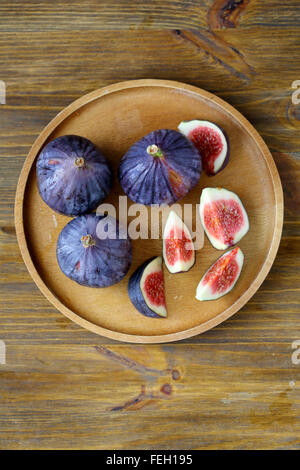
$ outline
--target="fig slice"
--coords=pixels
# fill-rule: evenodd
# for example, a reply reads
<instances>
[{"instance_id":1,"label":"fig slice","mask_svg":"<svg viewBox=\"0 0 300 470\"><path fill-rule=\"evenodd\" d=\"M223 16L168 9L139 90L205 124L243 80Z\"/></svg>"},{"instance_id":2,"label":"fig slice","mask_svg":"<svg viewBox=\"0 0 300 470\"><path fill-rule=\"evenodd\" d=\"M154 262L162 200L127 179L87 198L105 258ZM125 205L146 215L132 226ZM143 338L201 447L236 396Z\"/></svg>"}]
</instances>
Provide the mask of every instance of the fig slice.
<instances>
[{"instance_id":1,"label":"fig slice","mask_svg":"<svg viewBox=\"0 0 300 470\"><path fill-rule=\"evenodd\" d=\"M189 121L182 121L178 127L179 131L189 139L195 146L200 154L204 171L209 175L214 175L224 169L228 162L230 153L229 140L224 130L216 124L212 122L203 120L195 120L197 119Z\"/></svg>"},{"instance_id":2,"label":"fig slice","mask_svg":"<svg viewBox=\"0 0 300 470\"><path fill-rule=\"evenodd\" d=\"M128 287L128 294L133 304L139 312L148 317L158 318L167 316L164 287L164 281L162 265L162 256L151 258L144 262L132 275L129 280Z\"/></svg>"},{"instance_id":3,"label":"fig slice","mask_svg":"<svg viewBox=\"0 0 300 470\"><path fill-rule=\"evenodd\" d=\"M180 218L174 211L170 211L164 230L163 237L163 255L164 261L168 269L172 273L177 273L189 270L195 263L195 254L193 242L189 230Z\"/></svg>"},{"instance_id":4,"label":"fig slice","mask_svg":"<svg viewBox=\"0 0 300 470\"><path fill-rule=\"evenodd\" d=\"M199 282L196 293L196 299L201 301L218 299L231 291L235 285L240 275L243 266L244 258L243 252L239 247L235 247L221 256L207 271Z\"/></svg>"},{"instance_id":5,"label":"fig slice","mask_svg":"<svg viewBox=\"0 0 300 470\"><path fill-rule=\"evenodd\" d=\"M239 197L234 193L224 188L205 188L202 192L200 200L200 205L199 209L201 222L207 236L214 247L220 250L224 250L238 243L249 230L249 220L245 209Z\"/></svg>"}]
</instances>

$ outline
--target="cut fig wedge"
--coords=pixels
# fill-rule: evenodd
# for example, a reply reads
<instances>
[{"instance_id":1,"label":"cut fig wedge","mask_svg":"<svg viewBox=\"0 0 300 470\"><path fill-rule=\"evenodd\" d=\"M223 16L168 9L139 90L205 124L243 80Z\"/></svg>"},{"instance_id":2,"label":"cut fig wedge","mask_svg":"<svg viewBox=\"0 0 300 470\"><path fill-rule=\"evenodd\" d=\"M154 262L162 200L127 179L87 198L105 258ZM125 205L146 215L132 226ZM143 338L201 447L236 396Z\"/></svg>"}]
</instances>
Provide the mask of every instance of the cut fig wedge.
<instances>
[{"instance_id":1,"label":"cut fig wedge","mask_svg":"<svg viewBox=\"0 0 300 470\"><path fill-rule=\"evenodd\" d=\"M231 291L235 285L240 275L243 266L244 258L243 252L239 247L235 247L220 257L208 270L204 275L198 285L196 293L196 299L201 301L218 299Z\"/></svg>"},{"instance_id":2,"label":"cut fig wedge","mask_svg":"<svg viewBox=\"0 0 300 470\"><path fill-rule=\"evenodd\" d=\"M182 121L178 127L179 131L189 139L196 147L201 157L204 171L209 175L214 175L224 169L228 162L230 153L229 140L225 131L216 124L209 121L201 120L193 120L189 121Z\"/></svg>"},{"instance_id":3,"label":"cut fig wedge","mask_svg":"<svg viewBox=\"0 0 300 470\"><path fill-rule=\"evenodd\" d=\"M195 254L193 242L189 230L180 218L174 211L170 211L164 230L163 239L163 255L164 261L168 269L172 273L177 273L187 271L195 264Z\"/></svg>"},{"instance_id":4,"label":"cut fig wedge","mask_svg":"<svg viewBox=\"0 0 300 470\"><path fill-rule=\"evenodd\" d=\"M238 243L249 230L249 220L245 209L239 197L234 193L224 188L205 188L202 192L200 200L200 205L199 209L201 222L207 236L214 247L219 250L224 250Z\"/></svg>"},{"instance_id":5,"label":"cut fig wedge","mask_svg":"<svg viewBox=\"0 0 300 470\"><path fill-rule=\"evenodd\" d=\"M139 312L148 317L166 317L167 315L164 287L164 281L162 265L162 256L150 258L139 267L132 275L129 280L128 287L128 294L133 304Z\"/></svg>"}]
</instances>

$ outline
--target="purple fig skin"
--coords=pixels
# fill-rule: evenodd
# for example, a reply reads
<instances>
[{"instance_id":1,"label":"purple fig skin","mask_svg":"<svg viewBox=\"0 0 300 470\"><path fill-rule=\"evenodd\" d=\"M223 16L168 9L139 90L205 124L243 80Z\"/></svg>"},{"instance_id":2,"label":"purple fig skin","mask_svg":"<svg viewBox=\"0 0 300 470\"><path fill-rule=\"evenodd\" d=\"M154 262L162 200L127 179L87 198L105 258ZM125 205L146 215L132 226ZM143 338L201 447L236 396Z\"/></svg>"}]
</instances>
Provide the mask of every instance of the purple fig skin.
<instances>
[{"instance_id":1,"label":"purple fig skin","mask_svg":"<svg viewBox=\"0 0 300 470\"><path fill-rule=\"evenodd\" d=\"M162 318L161 316L152 311L146 303L142 292L140 287L140 283L143 273L148 264L156 257L152 257L144 262L141 266L139 266L129 279L128 286L128 294L132 303L139 312L148 317L155 318Z\"/></svg>"},{"instance_id":2,"label":"purple fig skin","mask_svg":"<svg viewBox=\"0 0 300 470\"><path fill-rule=\"evenodd\" d=\"M147 205L158 204L172 204L186 195L198 182L201 174L202 166L201 159L198 152L193 143L180 133L174 130L162 129L150 133L134 144L122 158L120 163L119 172L119 180L124 191L131 200L138 203ZM157 146L161 152L161 156L151 155L147 150L151 146Z\"/></svg>"},{"instance_id":3,"label":"purple fig skin","mask_svg":"<svg viewBox=\"0 0 300 470\"><path fill-rule=\"evenodd\" d=\"M63 229L58 237L57 246L57 260L61 270L68 277L81 285L91 287L106 287L117 283L122 280L127 273L131 264L132 252L130 238L120 239L120 229L116 221L116 239L99 239L96 232L98 223L107 216L98 216L94 213L91 214L79 216L69 222ZM84 243L89 246L84 247ZM87 238L88 234L91 238Z\"/></svg>"},{"instance_id":4,"label":"purple fig skin","mask_svg":"<svg viewBox=\"0 0 300 470\"><path fill-rule=\"evenodd\" d=\"M41 152L37 161L37 177L39 192L42 198L47 205L57 212L69 216L81 215L94 210L108 194L111 188L112 182L112 172L109 164L93 143L86 138L74 135L66 135L55 139L46 145Z\"/></svg>"}]
</instances>

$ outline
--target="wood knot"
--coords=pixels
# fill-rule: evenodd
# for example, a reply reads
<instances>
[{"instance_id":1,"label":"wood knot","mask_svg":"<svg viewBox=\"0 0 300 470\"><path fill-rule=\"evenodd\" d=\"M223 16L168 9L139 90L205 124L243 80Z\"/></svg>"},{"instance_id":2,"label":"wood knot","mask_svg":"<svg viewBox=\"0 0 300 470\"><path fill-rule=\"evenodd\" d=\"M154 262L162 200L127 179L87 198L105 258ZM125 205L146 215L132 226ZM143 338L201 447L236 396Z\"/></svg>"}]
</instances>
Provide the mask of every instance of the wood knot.
<instances>
[{"instance_id":1,"label":"wood knot","mask_svg":"<svg viewBox=\"0 0 300 470\"><path fill-rule=\"evenodd\" d=\"M162 385L161 389L159 390L163 393L167 395L171 395L172 391L172 387L169 383L165 383L167 384Z\"/></svg>"}]
</instances>

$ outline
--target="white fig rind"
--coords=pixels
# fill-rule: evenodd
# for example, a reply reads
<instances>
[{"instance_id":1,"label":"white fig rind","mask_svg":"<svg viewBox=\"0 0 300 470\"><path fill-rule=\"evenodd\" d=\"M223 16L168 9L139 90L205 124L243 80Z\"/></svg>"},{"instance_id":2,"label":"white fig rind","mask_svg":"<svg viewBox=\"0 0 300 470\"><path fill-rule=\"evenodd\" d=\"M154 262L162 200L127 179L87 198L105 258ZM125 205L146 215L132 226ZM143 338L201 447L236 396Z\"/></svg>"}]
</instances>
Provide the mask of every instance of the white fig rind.
<instances>
[{"instance_id":1,"label":"white fig rind","mask_svg":"<svg viewBox=\"0 0 300 470\"><path fill-rule=\"evenodd\" d=\"M162 317L167 317L167 311L165 306L164 305L158 306L155 305L150 302L146 292L145 291L145 282L148 275L157 272L161 272L162 270L162 257L160 256L155 258L145 267L140 282L140 288L145 302L150 309L158 315Z\"/></svg>"},{"instance_id":2,"label":"white fig rind","mask_svg":"<svg viewBox=\"0 0 300 470\"><path fill-rule=\"evenodd\" d=\"M217 133L221 140L223 146L222 150L214 162L214 167L213 174L218 173L222 168L226 159L229 155L229 144L227 139L223 131L219 126L212 122L204 120L192 120L190 121L183 121L179 124L178 129L180 132L188 138L190 133L191 132L198 127L205 127L209 128L213 130Z\"/></svg>"},{"instance_id":3,"label":"white fig rind","mask_svg":"<svg viewBox=\"0 0 300 470\"><path fill-rule=\"evenodd\" d=\"M231 291L239 278L243 266L244 260L244 255L242 251L239 247L236 247L222 255L206 272L203 276L199 283L197 287L196 294L196 299L200 301L215 300L225 295ZM215 293L212 291L211 286L209 282L205 283L203 282L205 277L207 273L220 259L224 258L235 249L237 249L237 252L235 256L235 260L238 264L239 270L234 280L223 292Z\"/></svg>"},{"instance_id":4,"label":"white fig rind","mask_svg":"<svg viewBox=\"0 0 300 470\"><path fill-rule=\"evenodd\" d=\"M189 270L193 266L195 262L195 253L194 246L191 235L188 229L179 216L175 212L171 210L168 217L164 230L163 237L163 256L166 266L170 273L174 273L185 272ZM189 240L187 249L192 251L192 256L190 260L184 261L178 256L176 260L172 266L168 261L166 251L166 240L169 239L169 235L173 228L176 232L181 234L183 232L188 240ZM180 256L179 248L176 250Z\"/></svg>"},{"instance_id":5,"label":"white fig rind","mask_svg":"<svg viewBox=\"0 0 300 470\"><path fill-rule=\"evenodd\" d=\"M239 197L235 193L224 188L206 188L202 190L200 201L199 211L201 222L207 236L211 243L216 249L220 250L224 250L236 244L245 236L249 229L249 221L247 213ZM204 221L204 211L206 203L210 203L220 200L234 200L239 206L243 216L243 223L240 229L234 234L233 238L233 242L229 244L217 238L210 233L207 228Z\"/></svg>"}]
</instances>

